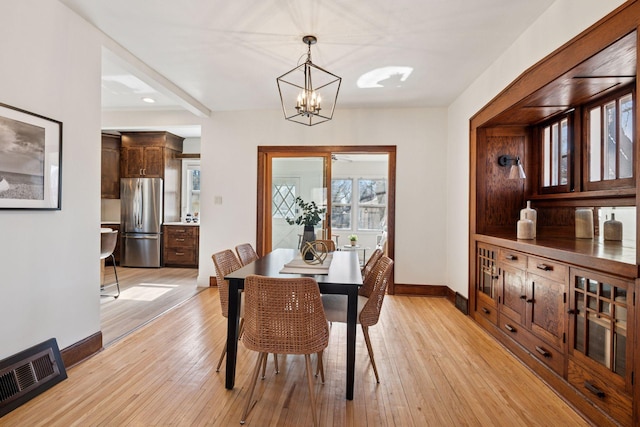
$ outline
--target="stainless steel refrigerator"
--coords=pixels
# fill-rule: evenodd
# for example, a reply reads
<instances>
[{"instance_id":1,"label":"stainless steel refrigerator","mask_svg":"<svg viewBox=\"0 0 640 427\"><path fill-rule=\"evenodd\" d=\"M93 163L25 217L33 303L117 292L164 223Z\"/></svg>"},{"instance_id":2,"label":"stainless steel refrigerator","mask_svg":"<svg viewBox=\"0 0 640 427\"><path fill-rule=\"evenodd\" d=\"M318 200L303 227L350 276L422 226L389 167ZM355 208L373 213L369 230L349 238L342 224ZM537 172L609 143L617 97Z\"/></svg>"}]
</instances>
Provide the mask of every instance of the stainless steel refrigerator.
<instances>
[{"instance_id":1,"label":"stainless steel refrigerator","mask_svg":"<svg viewBox=\"0 0 640 427\"><path fill-rule=\"evenodd\" d=\"M159 178L121 178L121 228L122 242L121 265L127 267L162 267L162 240L163 200L163 180Z\"/></svg>"}]
</instances>

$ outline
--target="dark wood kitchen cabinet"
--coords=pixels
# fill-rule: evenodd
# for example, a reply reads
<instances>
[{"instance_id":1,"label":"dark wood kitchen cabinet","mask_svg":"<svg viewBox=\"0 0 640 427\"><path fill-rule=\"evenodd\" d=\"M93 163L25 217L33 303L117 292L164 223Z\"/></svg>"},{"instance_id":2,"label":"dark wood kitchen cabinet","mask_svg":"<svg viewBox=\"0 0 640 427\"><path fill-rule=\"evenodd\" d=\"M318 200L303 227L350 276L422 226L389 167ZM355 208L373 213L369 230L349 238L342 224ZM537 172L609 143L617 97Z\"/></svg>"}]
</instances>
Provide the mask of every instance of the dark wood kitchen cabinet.
<instances>
[{"instance_id":1,"label":"dark wood kitchen cabinet","mask_svg":"<svg viewBox=\"0 0 640 427\"><path fill-rule=\"evenodd\" d=\"M168 267L187 267L198 268L199 244L199 226L195 225L163 225L164 251L164 265Z\"/></svg>"},{"instance_id":2,"label":"dark wood kitchen cabinet","mask_svg":"<svg viewBox=\"0 0 640 427\"><path fill-rule=\"evenodd\" d=\"M120 199L120 162L121 144L120 135L102 134L101 167L101 198L106 199Z\"/></svg>"}]
</instances>

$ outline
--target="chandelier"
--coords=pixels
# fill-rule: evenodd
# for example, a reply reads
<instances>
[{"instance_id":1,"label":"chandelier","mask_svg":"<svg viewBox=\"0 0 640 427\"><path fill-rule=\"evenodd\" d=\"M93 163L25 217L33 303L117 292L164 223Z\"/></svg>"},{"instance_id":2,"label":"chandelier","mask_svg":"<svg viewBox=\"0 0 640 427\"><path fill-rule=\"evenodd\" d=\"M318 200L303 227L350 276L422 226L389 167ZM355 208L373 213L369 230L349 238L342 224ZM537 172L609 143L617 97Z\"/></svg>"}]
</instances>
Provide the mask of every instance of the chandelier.
<instances>
[{"instance_id":1,"label":"chandelier","mask_svg":"<svg viewBox=\"0 0 640 427\"><path fill-rule=\"evenodd\" d=\"M311 60L311 45L317 43L317 37L308 34L301 40L308 45L307 61L277 78L277 83L285 119L309 126L315 125L332 119L341 82L341 78L313 64Z\"/></svg>"}]
</instances>

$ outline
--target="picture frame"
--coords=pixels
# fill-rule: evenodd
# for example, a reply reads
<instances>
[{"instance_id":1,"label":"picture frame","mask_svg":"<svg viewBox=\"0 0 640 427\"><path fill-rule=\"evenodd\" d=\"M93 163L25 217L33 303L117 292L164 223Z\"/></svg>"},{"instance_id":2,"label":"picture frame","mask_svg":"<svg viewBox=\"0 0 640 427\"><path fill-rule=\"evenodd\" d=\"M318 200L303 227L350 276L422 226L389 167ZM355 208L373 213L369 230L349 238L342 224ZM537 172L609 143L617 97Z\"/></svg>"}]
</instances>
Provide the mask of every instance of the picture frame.
<instances>
[{"instance_id":1,"label":"picture frame","mask_svg":"<svg viewBox=\"0 0 640 427\"><path fill-rule=\"evenodd\" d=\"M61 210L62 122L0 103L0 209L18 209Z\"/></svg>"}]
</instances>

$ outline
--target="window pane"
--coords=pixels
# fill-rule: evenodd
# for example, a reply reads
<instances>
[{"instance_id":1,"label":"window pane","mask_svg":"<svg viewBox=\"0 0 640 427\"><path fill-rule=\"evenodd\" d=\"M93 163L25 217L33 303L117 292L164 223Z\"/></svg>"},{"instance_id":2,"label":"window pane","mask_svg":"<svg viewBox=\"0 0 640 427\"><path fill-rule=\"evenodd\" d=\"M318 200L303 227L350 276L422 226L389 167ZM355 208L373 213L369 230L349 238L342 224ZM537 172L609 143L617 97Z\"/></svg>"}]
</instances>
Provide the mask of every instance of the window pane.
<instances>
[{"instance_id":1,"label":"window pane","mask_svg":"<svg viewBox=\"0 0 640 427\"><path fill-rule=\"evenodd\" d=\"M351 205L332 205L331 222L331 227L334 229L351 229Z\"/></svg>"},{"instance_id":2,"label":"window pane","mask_svg":"<svg viewBox=\"0 0 640 427\"><path fill-rule=\"evenodd\" d=\"M556 186L558 185L559 167L558 157L559 151L559 126L557 123L552 125L551 134L551 164L552 170L551 175L551 185Z\"/></svg>"},{"instance_id":3,"label":"window pane","mask_svg":"<svg viewBox=\"0 0 640 427\"><path fill-rule=\"evenodd\" d=\"M568 119L563 119L560 123L560 184L565 186L568 182L568 158L569 150L568 127Z\"/></svg>"},{"instance_id":4,"label":"window pane","mask_svg":"<svg viewBox=\"0 0 640 427\"><path fill-rule=\"evenodd\" d=\"M543 186L547 187L551 185L551 167L550 169L551 161L551 144L550 127L548 126L543 129Z\"/></svg>"},{"instance_id":5,"label":"window pane","mask_svg":"<svg viewBox=\"0 0 640 427\"><path fill-rule=\"evenodd\" d=\"M601 172L601 108L597 107L590 111L589 147L590 159L590 169L589 173L591 182L600 181L601 177L600 170Z\"/></svg>"},{"instance_id":6,"label":"window pane","mask_svg":"<svg viewBox=\"0 0 640 427\"><path fill-rule=\"evenodd\" d=\"M380 230L382 221L385 216L386 207L365 207L359 209L358 228L360 230Z\"/></svg>"},{"instance_id":7,"label":"window pane","mask_svg":"<svg viewBox=\"0 0 640 427\"><path fill-rule=\"evenodd\" d=\"M364 205L372 204L375 205L385 205L387 197L386 192L386 180L359 179L359 204Z\"/></svg>"},{"instance_id":8,"label":"window pane","mask_svg":"<svg viewBox=\"0 0 640 427\"><path fill-rule=\"evenodd\" d=\"M610 103L605 105L605 119L606 123L605 132L604 173L603 180L607 180L616 179L616 157L617 145L616 140L617 118L615 101Z\"/></svg>"},{"instance_id":9,"label":"window pane","mask_svg":"<svg viewBox=\"0 0 640 427\"><path fill-rule=\"evenodd\" d=\"M296 216L295 207L296 189L295 185L285 184L281 185L273 185L273 195L272 216L275 218L293 218Z\"/></svg>"},{"instance_id":10,"label":"window pane","mask_svg":"<svg viewBox=\"0 0 640 427\"><path fill-rule=\"evenodd\" d=\"M620 98L620 118L619 141L619 178L628 178L633 177L633 100L631 94Z\"/></svg>"},{"instance_id":11,"label":"window pane","mask_svg":"<svg viewBox=\"0 0 640 427\"><path fill-rule=\"evenodd\" d=\"M352 179L332 179L332 204L350 204L352 199Z\"/></svg>"}]
</instances>

